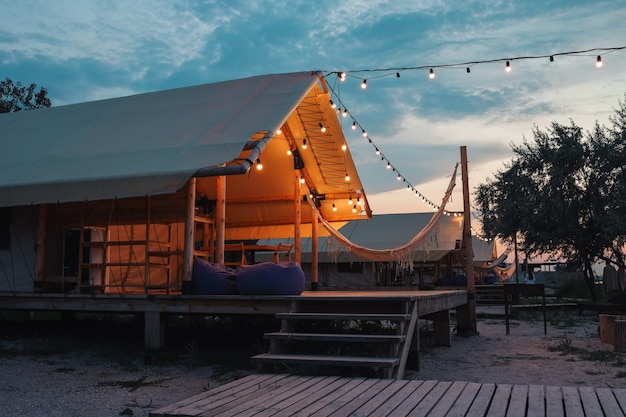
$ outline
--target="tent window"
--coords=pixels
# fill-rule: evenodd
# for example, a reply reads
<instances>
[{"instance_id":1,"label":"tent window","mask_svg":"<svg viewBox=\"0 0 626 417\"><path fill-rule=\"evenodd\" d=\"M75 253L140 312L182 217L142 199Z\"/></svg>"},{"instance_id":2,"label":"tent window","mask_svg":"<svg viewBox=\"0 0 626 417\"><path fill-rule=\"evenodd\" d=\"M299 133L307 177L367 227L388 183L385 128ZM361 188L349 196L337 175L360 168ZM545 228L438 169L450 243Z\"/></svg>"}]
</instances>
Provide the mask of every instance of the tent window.
<instances>
[{"instance_id":1,"label":"tent window","mask_svg":"<svg viewBox=\"0 0 626 417\"><path fill-rule=\"evenodd\" d=\"M361 275L364 271L364 268L363 263L357 262L351 263L346 262L342 263L338 263L337 266L337 272L340 273L361 273Z\"/></svg>"},{"instance_id":2,"label":"tent window","mask_svg":"<svg viewBox=\"0 0 626 417\"><path fill-rule=\"evenodd\" d=\"M10 232L11 218L10 214L11 214L10 208L4 207L0 209L0 250L9 250L10 248L11 237Z\"/></svg>"}]
</instances>

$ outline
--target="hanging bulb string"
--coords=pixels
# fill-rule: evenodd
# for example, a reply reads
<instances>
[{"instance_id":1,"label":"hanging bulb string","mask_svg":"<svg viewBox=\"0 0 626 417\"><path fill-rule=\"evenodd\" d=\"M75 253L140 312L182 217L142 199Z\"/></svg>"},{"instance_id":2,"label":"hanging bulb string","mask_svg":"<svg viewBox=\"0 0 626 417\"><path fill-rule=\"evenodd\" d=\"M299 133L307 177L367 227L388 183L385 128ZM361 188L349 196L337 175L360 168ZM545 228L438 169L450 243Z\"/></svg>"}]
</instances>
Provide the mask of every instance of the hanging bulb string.
<instances>
[{"instance_id":1,"label":"hanging bulb string","mask_svg":"<svg viewBox=\"0 0 626 417\"><path fill-rule=\"evenodd\" d=\"M408 189L412 192L426 204L435 210L438 210L440 206L429 199L422 193L409 181L399 171L391 162L376 143L372 139L361 124L357 121L352 112L348 111L348 113L352 121L352 126L358 126L363 133L363 137L368 140L368 143L374 148L376 156L381 158L381 159L385 164L388 170L390 170L396 174L396 180L406 184ZM339 96L330 84L328 87L333 97L333 102L339 105L342 109L347 110L347 108ZM458 215L459 213L446 211L445 214L450 215ZM343 117L339 117L340 121Z\"/></svg>"},{"instance_id":2,"label":"hanging bulb string","mask_svg":"<svg viewBox=\"0 0 626 417\"><path fill-rule=\"evenodd\" d=\"M414 70L425 70L429 71L436 68L455 69L463 69L470 73L467 69L479 64L484 64L497 63L526 60L548 59L552 62L555 57L564 56L600 56L626 49L626 46L618 47L594 48L583 50L559 52L539 55L528 55L522 56L481 60L446 64L439 64L435 65L431 64L407 67L394 67L384 68L364 69L344 71L321 71L328 76L334 74L340 75L342 74L346 77L353 77L361 80L365 79L355 74L372 73L381 72L386 74L366 77L368 80L392 76L397 78L400 72Z\"/></svg>"}]
</instances>

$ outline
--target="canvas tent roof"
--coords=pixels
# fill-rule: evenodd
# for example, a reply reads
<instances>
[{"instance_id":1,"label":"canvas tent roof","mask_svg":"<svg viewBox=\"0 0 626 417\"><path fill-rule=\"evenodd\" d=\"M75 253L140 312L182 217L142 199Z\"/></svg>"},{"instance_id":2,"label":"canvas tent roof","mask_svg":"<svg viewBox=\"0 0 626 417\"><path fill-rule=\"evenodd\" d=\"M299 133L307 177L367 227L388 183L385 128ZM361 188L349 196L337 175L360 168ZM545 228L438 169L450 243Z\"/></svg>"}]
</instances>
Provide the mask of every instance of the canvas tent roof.
<instances>
[{"instance_id":1,"label":"canvas tent roof","mask_svg":"<svg viewBox=\"0 0 626 417\"><path fill-rule=\"evenodd\" d=\"M391 249L405 244L427 225L434 213L406 213L404 214L394 214L374 215L370 220L360 221L350 221L338 230L352 242L373 249ZM451 251L457 249L462 239L463 217L459 216L443 216L439 218L433 232L421 248L414 253L414 261L433 262L438 261ZM348 252L343 248L329 245L329 240L321 237L318 241L319 262L334 262L336 257L337 262L368 261ZM302 239L302 262L310 262L311 250L311 239ZM261 240L260 244L275 244L279 242L292 243L291 237L282 239Z\"/></svg>"},{"instance_id":2,"label":"canvas tent roof","mask_svg":"<svg viewBox=\"0 0 626 417\"><path fill-rule=\"evenodd\" d=\"M305 194L310 188L320 195L347 199L349 194L360 196L362 208L356 216L348 209L336 212L320 207L327 220L339 222L372 215L349 150L342 151L340 146L346 142L336 114L329 104L330 94L320 73L301 72L284 74L267 75L104 100L0 115L0 131L2 135L2 154L0 161L0 206L14 206L47 203L100 200L170 194L182 189L192 176L206 177L201 186L210 199L215 187L208 177L228 174L227 207L230 225L242 228L242 236L251 233L255 220L261 219L267 224L293 224L293 182L295 158L286 154L289 149L297 150L304 139L308 139L309 149L295 154L306 180ZM250 169L259 158L266 168L260 173ZM324 134L319 132L320 122L329 128ZM338 180L347 174L351 177L349 183ZM310 219L310 213L304 212L303 223Z\"/></svg>"}]
</instances>

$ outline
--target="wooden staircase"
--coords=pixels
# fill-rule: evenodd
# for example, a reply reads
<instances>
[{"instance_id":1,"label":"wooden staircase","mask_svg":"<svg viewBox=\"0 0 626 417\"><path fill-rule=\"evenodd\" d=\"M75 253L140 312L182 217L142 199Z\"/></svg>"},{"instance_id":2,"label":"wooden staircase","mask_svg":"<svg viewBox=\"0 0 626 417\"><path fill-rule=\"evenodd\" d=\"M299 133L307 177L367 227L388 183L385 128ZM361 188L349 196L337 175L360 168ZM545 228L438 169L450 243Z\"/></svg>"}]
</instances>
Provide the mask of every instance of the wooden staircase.
<instances>
[{"instance_id":1,"label":"wooden staircase","mask_svg":"<svg viewBox=\"0 0 626 417\"><path fill-rule=\"evenodd\" d=\"M281 321L280 331L265 334L265 338L270 341L269 352L254 356L251 362L262 365L265 369L278 368L281 373L293 366L336 367L356 367L381 369L385 378L403 379L413 339L416 352L419 345L417 300L412 300L391 302L385 299L373 300L338 298L302 298L292 301L291 313L279 313L275 316ZM380 323L392 324L384 327Z\"/></svg>"}]
</instances>

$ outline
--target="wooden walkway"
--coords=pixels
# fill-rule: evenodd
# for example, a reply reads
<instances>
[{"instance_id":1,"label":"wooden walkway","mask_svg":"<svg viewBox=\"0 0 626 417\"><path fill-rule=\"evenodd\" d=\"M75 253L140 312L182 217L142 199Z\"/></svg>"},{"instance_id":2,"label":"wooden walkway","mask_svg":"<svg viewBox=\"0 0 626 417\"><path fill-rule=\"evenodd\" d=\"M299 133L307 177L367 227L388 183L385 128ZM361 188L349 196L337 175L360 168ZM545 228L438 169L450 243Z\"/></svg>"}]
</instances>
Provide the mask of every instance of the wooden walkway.
<instances>
[{"instance_id":1,"label":"wooden walkway","mask_svg":"<svg viewBox=\"0 0 626 417\"><path fill-rule=\"evenodd\" d=\"M626 389L471 383L467 382L451 382L337 377L333 376L298 376L266 374L253 374L174 404L149 413L151 417L181 416L237 416L241 417L284 416L366 416L370 417L383 416L399 417L404 416L433 417L451 416L482 417L525 417L567 417L626 416Z\"/></svg>"}]
</instances>

